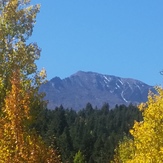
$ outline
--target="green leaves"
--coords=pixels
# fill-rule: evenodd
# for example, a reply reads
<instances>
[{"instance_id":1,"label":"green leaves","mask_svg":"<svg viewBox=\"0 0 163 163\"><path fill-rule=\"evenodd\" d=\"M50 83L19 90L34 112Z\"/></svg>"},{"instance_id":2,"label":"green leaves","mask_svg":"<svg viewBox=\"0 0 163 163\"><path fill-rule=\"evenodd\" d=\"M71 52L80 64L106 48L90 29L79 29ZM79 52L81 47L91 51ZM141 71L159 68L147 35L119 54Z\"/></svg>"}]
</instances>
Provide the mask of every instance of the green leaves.
<instances>
[{"instance_id":1,"label":"green leaves","mask_svg":"<svg viewBox=\"0 0 163 163\"><path fill-rule=\"evenodd\" d=\"M27 82L33 85L33 91L36 90L35 93L42 82L46 77L46 73L37 72L37 66L35 61L39 59L41 50L36 43L32 43L28 44L26 42L33 32L33 28L36 21L36 16L40 9L40 5L30 5L30 0L2 0L0 3L1 8L0 13L0 69L0 76L3 80L2 83L4 86L3 92L8 92L11 88L10 78L13 70L19 69L21 73L21 80L29 81ZM3 93L2 99L4 99L6 93ZM4 101L0 101L3 105ZM24 88L25 90L27 85L26 84Z\"/></svg>"},{"instance_id":2,"label":"green leaves","mask_svg":"<svg viewBox=\"0 0 163 163\"><path fill-rule=\"evenodd\" d=\"M84 157L81 152L80 149L75 155L73 163L85 163L84 158Z\"/></svg>"},{"instance_id":3,"label":"green leaves","mask_svg":"<svg viewBox=\"0 0 163 163\"><path fill-rule=\"evenodd\" d=\"M30 5L30 0L2 0L0 3L0 72L0 139L0 163L35 162L40 162L51 163L49 162L59 163L60 159L56 151L49 147L47 147L40 137L35 132L31 125L38 114L40 110L43 106L42 96L38 93L38 89L42 81L45 79L46 75L45 70L37 73L37 67L35 61L39 59L40 55L40 50L36 43L32 43L28 44L26 42L29 37L32 33L34 24L36 21L36 16L39 11L40 6L36 5L34 6Z\"/></svg>"}]
</instances>

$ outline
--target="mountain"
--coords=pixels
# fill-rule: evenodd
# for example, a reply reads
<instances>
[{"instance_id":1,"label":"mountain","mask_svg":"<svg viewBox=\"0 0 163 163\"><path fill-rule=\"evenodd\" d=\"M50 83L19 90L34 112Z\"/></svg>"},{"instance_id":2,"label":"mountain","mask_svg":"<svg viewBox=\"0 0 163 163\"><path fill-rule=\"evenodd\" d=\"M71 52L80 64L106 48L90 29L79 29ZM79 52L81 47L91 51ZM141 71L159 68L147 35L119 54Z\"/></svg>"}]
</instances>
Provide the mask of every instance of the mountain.
<instances>
[{"instance_id":1,"label":"mountain","mask_svg":"<svg viewBox=\"0 0 163 163\"><path fill-rule=\"evenodd\" d=\"M63 105L66 108L72 108L76 110L82 109L89 102L94 106L101 107L105 103L109 103L110 107L114 107L117 104L123 104L127 105L131 103L136 104L147 101L147 98L149 90L154 91L154 88L140 81L134 79L117 77L115 76L99 74L99 73L80 71L63 80L58 77L53 78L45 84L40 87L40 92L45 92L46 94L45 99L48 100L48 108L53 109L57 106Z\"/></svg>"}]
</instances>

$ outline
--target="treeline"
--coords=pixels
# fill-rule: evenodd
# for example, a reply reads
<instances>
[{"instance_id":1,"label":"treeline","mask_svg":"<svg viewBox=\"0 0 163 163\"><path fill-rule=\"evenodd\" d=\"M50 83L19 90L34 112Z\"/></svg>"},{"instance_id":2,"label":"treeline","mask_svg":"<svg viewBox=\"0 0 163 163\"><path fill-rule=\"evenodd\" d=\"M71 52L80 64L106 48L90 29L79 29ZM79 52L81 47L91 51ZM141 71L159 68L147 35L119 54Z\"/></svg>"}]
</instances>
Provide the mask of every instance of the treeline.
<instances>
[{"instance_id":1,"label":"treeline","mask_svg":"<svg viewBox=\"0 0 163 163\"><path fill-rule=\"evenodd\" d=\"M68 162L72 163L76 154L80 151L83 156L85 161L89 163L106 163L110 162L113 158L114 150L117 146L119 142L125 135L130 137L129 131L132 127L135 120L140 121L142 120L142 115L136 106L130 105L128 107L124 105L116 105L114 109L110 109L108 104L104 104L101 108L93 108L89 102L84 109L77 112L72 109L66 109L62 107L64 106L57 107L53 110L46 109L41 112L35 125L36 130L42 137L48 146L52 146L55 150L57 148L61 155L63 162Z\"/></svg>"}]
</instances>

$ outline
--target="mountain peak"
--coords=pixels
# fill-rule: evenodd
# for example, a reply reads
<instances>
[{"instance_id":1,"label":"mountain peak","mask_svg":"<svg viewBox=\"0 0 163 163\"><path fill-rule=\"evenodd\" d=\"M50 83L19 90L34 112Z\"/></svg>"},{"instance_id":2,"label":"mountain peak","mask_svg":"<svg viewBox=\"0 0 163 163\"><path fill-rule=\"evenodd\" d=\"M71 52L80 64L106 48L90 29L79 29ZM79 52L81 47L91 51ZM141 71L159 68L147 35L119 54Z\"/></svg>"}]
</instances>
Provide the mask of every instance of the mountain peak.
<instances>
[{"instance_id":1,"label":"mountain peak","mask_svg":"<svg viewBox=\"0 0 163 163\"><path fill-rule=\"evenodd\" d=\"M79 71L69 77L62 80L58 77L52 78L54 79L45 84L41 86L40 91L45 91L46 95L45 99L49 101L48 107L53 110L57 106L63 105L64 107L76 109L76 110L81 109L89 102L94 106L101 107L105 103L109 103L110 106L113 107L117 104L124 104L128 105L130 103L136 104L147 101L147 97L149 90L154 91L153 87L146 84L140 81L133 79L127 78L123 78L110 75L105 75L94 72L89 72Z\"/></svg>"},{"instance_id":2,"label":"mountain peak","mask_svg":"<svg viewBox=\"0 0 163 163\"><path fill-rule=\"evenodd\" d=\"M76 76L89 75L96 75L94 74L98 75L98 73L89 71L85 72L87 71L78 71L74 74L70 76Z\"/></svg>"}]
</instances>

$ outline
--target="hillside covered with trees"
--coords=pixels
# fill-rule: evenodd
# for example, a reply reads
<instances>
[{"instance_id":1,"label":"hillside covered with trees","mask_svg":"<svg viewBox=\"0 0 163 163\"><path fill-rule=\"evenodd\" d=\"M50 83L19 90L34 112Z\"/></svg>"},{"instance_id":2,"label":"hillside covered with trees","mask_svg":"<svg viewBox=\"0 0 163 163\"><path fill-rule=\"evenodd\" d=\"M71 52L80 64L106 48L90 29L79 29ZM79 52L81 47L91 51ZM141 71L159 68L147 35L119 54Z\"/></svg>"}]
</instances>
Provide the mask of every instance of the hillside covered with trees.
<instances>
[{"instance_id":1,"label":"hillside covered with trees","mask_svg":"<svg viewBox=\"0 0 163 163\"><path fill-rule=\"evenodd\" d=\"M85 108L77 112L72 109L66 109L61 106L54 109L55 110L50 110L46 109L39 115L39 119L35 125L36 129L43 138L43 139L48 145L52 145L54 148L58 148L62 158L62 162L73 162L76 153L81 152L86 162L92 163L96 162L101 163L101 162L106 163L113 159L114 150L117 146L119 141L122 140L123 136L130 136L129 131L134 124L134 120L141 121L142 117L141 112L135 106L131 105L127 107L124 105L117 106L113 109L109 109L109 104L104 104L102 108L92 108L92 104L88 103Z\"/></svg>"},{"instance_id":2,"label":"hillside covered with trees","mask_svg":"<svg viewBox=\"0 0 163 163\"><path fill-rule=\"evenodd\" d=\"M163 161L163 89L157 88L158 95L150 92L147 103L141 104L138 108L131 104L129 106L121 105L116 105L114 109L109 109L109 104L105 104L100 108L94 107L89 103L81 110L77 112L72 109L63 108L63 106L57 107L52 110L47 110L47 104L43 99L43 94L39 93L40 85L45 82L46 74L45 70L38 71L36 63L40 56L40 49L36 43L28 43L28 39L32 34L34 25L36 21L36 16L40 9L40 5L31 5L29 0L1 0L0 3L0 163L73 163L105 163L110 162L121 163L143 163L150 162L159 163Z\"/></svg>"}]
</instances>

